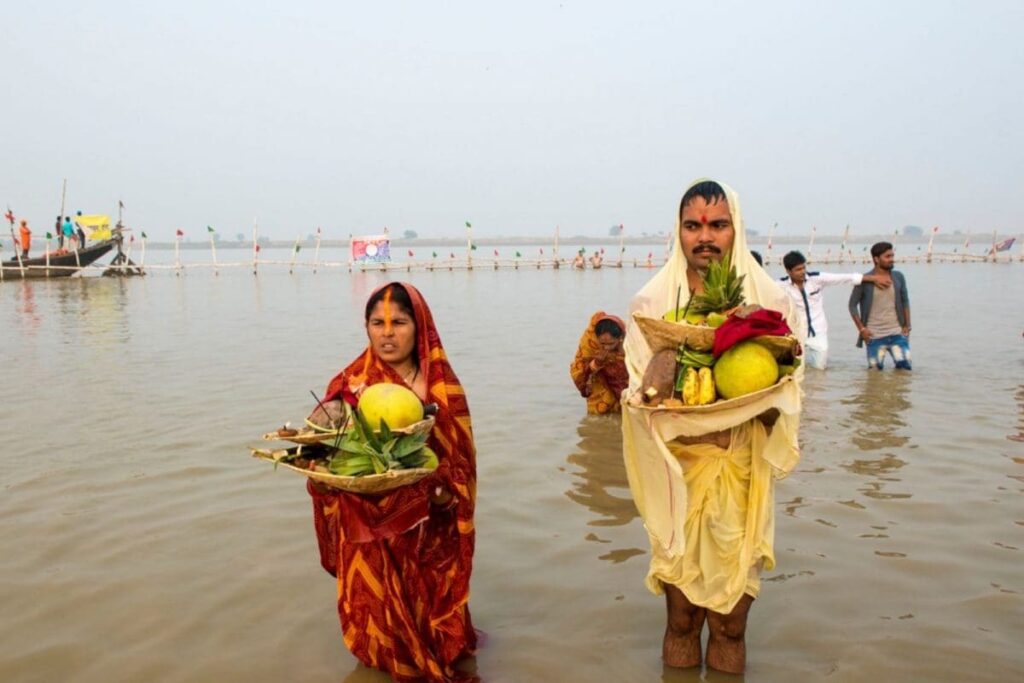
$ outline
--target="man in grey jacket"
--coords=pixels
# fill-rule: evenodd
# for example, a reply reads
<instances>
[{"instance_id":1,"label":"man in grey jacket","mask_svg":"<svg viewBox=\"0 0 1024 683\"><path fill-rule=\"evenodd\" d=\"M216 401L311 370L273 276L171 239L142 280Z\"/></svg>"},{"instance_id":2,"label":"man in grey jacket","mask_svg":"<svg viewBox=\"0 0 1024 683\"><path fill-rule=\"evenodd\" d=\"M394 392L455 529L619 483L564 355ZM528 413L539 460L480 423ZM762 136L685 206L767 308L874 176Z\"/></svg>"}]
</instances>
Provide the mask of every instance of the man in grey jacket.
<instances>
[{"instance_id":1,"label":"man in grey jacket","mask_svg":"<svg viewBox=\"0 0 1024 683\"><path fill-rule=\"evenodd\" d=\"M861 284L854 287L849 300L849 311L859 333L857 347L867 346L868 366L882 371L886 354L891 355L897 369L911 370L911 357L909 343L911 324L909 300L906 282L902 273L893 270L894 258L893 244L879 241L870 248L875 268L869 273L877 280L891 282L891 287Z\"/></svg>"}]
</instances>

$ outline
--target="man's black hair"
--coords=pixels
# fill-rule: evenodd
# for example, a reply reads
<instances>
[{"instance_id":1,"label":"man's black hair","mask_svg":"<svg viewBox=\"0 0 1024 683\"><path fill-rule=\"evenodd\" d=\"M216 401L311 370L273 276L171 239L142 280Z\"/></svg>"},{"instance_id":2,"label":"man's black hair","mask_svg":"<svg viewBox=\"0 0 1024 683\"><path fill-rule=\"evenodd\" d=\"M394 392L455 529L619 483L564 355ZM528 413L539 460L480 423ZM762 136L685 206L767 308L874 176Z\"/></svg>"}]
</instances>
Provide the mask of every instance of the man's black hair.
<instances>
[{"instance_id":1,"label":"man's black hair","mask_svg":"<svg viewBox=\"0 0 1024 683\"><path fill-rule=\"evenodd\" d=\"M763 260L761 254L757 251L751 249L751 255L759 265L763 267Z\"/></svg>"},{"instance_id":2,"label":"man's black hair","mask_svg":"<svg viewBox=\"0 0 1024 683\"><path fill-rule=\"evenodd\" d=\"M617 339L622 338L624 332L620 326L615 321L608 319L602 319L595 325L595 332L597 336L599 336L606 333Z\"/></svg>"},{"instance_id":3,"label":"man's black hair","mask_svg":"<svg viewBox=\"0 0 1024 683\"><path fill-rule=\"evenodd\" d=\"M726 201L726 197L724 189L717 183L713 181L703 181L691 187L684 195L680 203L679 212L681 214L683 209L689 202L698 197L703 198L708 205L712 204L719 200Z\"/></svg>"},{"instance_id":4,"label":"man's black hair","mask_svg":"<svg viewBox=\"0 0 1024 683\"><path fill-rule=\"evenodd\" d=\"M802 264L806 264L806 259L802 253L794 250L787 253L783 258L783 264L786 270L788 271Z\"/></svg>"},{"instance_id":5,"label":"man's black hair","mask_svg":"<svg viewBox=\"0 0 1024 683\"><path fill-rule=\"evenodd\" d=\"M876 243L871 247L870 252L873 258L876 258L880 256L885 252L893 249L892 243L883 241Z\"/></svg>"}]
</instances>

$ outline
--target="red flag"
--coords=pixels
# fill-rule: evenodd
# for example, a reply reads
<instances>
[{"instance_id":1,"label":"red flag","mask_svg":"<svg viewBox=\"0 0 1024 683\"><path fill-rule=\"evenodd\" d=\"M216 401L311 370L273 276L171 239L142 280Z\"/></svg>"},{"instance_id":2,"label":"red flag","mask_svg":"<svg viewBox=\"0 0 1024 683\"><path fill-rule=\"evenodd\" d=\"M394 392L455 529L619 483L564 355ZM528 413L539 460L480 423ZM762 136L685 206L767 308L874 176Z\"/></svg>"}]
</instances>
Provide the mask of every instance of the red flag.
<instances>
[{"instance_id":1,"label":"red flag","mask_svg":"<svg viewBox=\"0 0 1024 683\"><path fill-rule=\"evenodd\" d=\"M177 229L176 231L176 235L177 237L181 237L185 235L181 229Z\"/></svg>"},{"instance_id":2,"label":"red flag","mask_svg":"<svg viewBox=\"0 0 1024 683\"><path fill-rule=\"evenodd\" d=\"M545 254L544 253L543 247L539 249L541 255Z\"/></svg>"},{"instance_id":3,"label":"red flag","mask_svg":"<svg viewBox=\"0 0 1024 683\"><path fill-rule=\"evenodd\" d=\"M454 259L455 258L455 254L453 252L450 254L450 258Z\"/></svg>"},{"instance_id":4,"label":"red flag","mask_svg":"<svg viewBox=\"0 0 1024 683\"><path fill-rule=\"evenodd\" d=\"M411 259L414 255L414 254L412 250L408 250L408 255Z\"/></svg>"},{"instance_id":5,"label":"red flag","mask_svg":"<svg viewBox=\"0 0 1024 683\"><path fill-rule=\"evenodd\" d=\"M7 220L12 224L15 222L15 217L13 213L9 207L7 211L4 215Z\"/></svg>"},{"instance_id":6,"label":"red flag","mask_svg":"<svg viewBox=\"0 0 1024 683\"><path fill-rule=\"evenodd\" d=\"M494 256L497 257L499 256L499 253L497 249L495 249L494 252Z\"/></svg>"},{"instance_id":7,"label":"red flag","mask_svg":"<svg viewBox=\"0 0 1024 683\"><path fill-rule=\"evenodd\" d=\"M261 245L257 243L255 246L255 250L257 253L260 252L261 248Z\"/></svg>"},{"instance_id":8,"label":"red flag","mask_svg":"<svg viewBox=\"0 0 1024 683\"><path fill-rule=\"evenodd\" d=\"M131 235L130 238L130 243L135 241L134 235Z\"/></svg>"},{"instance_id":9,"label":"red flag","mask_svg":"<svg viewBox=\"0 0 1024 683\"><path fill-rule=\"evenodd\" d=\"M622 232L624 231L624 224L620 224L619 228L621 233Z\"/></svg>"},{"instance_id":10,"label":"red flag","mask_svg":"<svg viewBox=\"0 0 1024 683\"><path fill-rule=\"evenodd\" d=\"M321 227L318 226L316 231L318 235L321 234Z\"/></svg>"},{"instance_id":11,"label":"red flag","mask_svg":"<svg viewBox=\"0 0 1024 683\"><path fill-rule=\"evenodd\" d=\"M649 261L653 256L653 252L649 252L647 257Z\"/></svg>"}]
</instances>

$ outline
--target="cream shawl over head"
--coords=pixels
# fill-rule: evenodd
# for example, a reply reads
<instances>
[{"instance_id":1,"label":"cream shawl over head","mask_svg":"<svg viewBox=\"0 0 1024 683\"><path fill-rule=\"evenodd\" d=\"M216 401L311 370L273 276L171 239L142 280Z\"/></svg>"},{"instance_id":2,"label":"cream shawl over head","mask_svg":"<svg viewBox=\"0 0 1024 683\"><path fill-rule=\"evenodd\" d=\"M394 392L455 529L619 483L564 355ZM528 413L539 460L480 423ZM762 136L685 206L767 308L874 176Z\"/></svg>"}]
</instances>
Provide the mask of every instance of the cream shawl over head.
<instances>
[{"instance_id":1,"label":"cream shawl over head","mask_svg":"<svg viewBox=\"0 0 1024 683\"><path fill-rule=\"evenodd\" d=\"M679 236L681 206L677 208L674 248L667 263L631 300L625 345L626 361L631 381L623 397L624 456L632 493L652 541L669 554L681 553L684 541L682 528L686 510L686 490L680 463L665 444L679 436L697 436L739 426L767 410L777 408L781 415L773 428L761 455L769 463L777 477L785 476L799 460L797 440L801 399L802 364L795 374L795 381L759 401L730 410L707 414L649 410L630 406L627 399L639 390L643 374L653 354L632 317L635 313L658 318L676 305L677 293L681 307L688 301L687 264ZM735 232L730 261L739 275L744 276L743 289L745 302L781 312L797 338L803 341L806 337L806 327L785 291L756 261L749 252L738 196L729 186L718 183L724 190ZM687 189L707 180L703 178L691 184Z\"/></svg>"}]
</instances>

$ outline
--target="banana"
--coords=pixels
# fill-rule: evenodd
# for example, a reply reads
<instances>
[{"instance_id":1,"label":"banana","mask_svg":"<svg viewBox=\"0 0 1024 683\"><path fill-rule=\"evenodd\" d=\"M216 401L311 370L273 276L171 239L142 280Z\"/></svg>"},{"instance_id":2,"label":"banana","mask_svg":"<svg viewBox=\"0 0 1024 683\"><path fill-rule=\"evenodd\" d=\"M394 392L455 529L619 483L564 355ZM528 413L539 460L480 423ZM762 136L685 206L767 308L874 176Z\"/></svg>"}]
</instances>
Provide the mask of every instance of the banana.
<instances>
[{"instance_id":1,"label":"banana","mask_svg":"<svg viewBox=\"0 0 1024 683\"><path fill-rule=\"evenodd\" d=\"M688 406L693 405L698 405L700 400L700 392L698 371L691 367L687 367L685 371L682 394L683 396L683 403Z\"/></svg>"},{"instance_id":2,"label":"banana","mask_svg":"<svg viewBox=\"0 0 1024 683\"><path fill-rule=\"evenodd\" d=\"M715 385L712 373L710 367L701 367L698 373L700 387L699 392L699 405L713 404L716 399Z\"/></svg>"}]
</instances>

